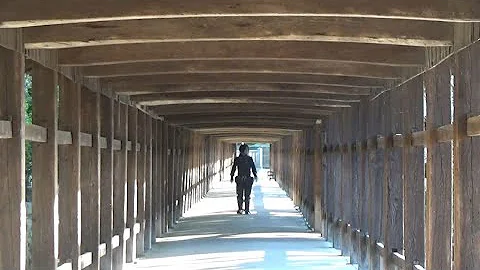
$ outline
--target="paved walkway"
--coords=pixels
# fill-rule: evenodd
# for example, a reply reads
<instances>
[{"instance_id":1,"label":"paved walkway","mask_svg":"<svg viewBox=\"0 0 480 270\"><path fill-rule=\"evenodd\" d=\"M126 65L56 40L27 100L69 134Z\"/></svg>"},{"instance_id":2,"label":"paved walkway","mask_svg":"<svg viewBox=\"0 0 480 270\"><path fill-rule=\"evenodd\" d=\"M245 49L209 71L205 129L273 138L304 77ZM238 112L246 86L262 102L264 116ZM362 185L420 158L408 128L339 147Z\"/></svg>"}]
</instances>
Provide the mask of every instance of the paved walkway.
<instances>
[{"instance_id":1,"label":"paved walkway","mask_svg":"<svg viewBox=\"0 0 480 270\"><path fill-rule=\"evenodd\" d=\"M254 185L252 195L253 206L252 215L236 215L235 185L228 182L216 183L213 188L203 200L186 213L176 226L173 231L160 238L150 251L134 265L130 269L164 270L169 269L204 270L219 269L223 270L246 269L295 269L344 270L357 269L357 267L349 264L349 259L340 255L340 251L335 249L318 234L311 232L306 226L300 213L295 211L293 203L279 187L275 181L270 181L264 176Z\"/></svg>"}]
</instances>

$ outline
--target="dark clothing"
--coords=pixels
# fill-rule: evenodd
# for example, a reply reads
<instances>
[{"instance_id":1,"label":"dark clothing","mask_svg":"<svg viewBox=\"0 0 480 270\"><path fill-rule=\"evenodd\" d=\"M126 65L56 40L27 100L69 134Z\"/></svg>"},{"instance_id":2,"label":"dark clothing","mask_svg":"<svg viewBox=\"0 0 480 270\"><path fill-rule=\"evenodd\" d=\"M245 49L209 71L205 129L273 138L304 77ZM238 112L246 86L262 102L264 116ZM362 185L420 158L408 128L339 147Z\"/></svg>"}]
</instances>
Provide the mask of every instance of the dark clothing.
<instances>
[{"instance_id":1,"label":"dark clothing","mask_svg":"<svg viewBox=\"0 0 480 270\"><path fill-rule=\"evenodd\" d=\"M237 199L238 209L243 209L243 202L245 202L245 211L247 212L249 211L250 197L253 181L252 177L248 177L244 176L242 177L237 177L235 181L236 181L236 187Z\"/></svg>"},{"instance_id":2,"label":"dark clothing","mask_svg":"<svg viewBox=\"0 0 480 270\"><path fill-rule=\"evenodd\" d=\"M232 179L234 175L237 168L238 166L238 175L241 176L246 176L250 177L251 176L251 172L252 170L254 176L257 177L257 173L255 165L252 158L250 156L241 154L242 155L240 155L234 159L234 163L231 172Z\"/></svg>"},{"instance_id":3,"label":"dark clothing","mask_svg":"<svg viewBox=\"0 0 480 270\"><path fill-rule=\"evenodd\" d=\"M235 158L233 166L231 172L231 176L232 180L238 166L238 176L235 178L236 186L238 209L243 209L243 202L245 202L245 211L249 212L250 195L253 183L253 179L251 176L251 171L255 177L257 177L257 173L255 165L252 158L249 155L241 154Z\"/></svg>"}]
</instances>

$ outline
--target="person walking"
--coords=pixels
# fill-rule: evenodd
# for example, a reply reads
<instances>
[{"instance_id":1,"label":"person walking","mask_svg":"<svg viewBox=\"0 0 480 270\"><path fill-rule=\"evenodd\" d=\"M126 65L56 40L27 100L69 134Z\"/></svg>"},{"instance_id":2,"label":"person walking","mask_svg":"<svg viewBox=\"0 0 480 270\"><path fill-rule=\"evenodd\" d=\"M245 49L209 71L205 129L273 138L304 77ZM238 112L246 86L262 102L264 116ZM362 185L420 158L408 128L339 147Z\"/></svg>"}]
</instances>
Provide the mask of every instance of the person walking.
<instances>
[{"instance_id":1,"label":"person walking","mask_svg":"<svg viewBox=\"0 0 480 270\"><path fill-rule=\"evenodd\" d=\"M249 148L247 144L242 144L239 148L240 155L234 159L234 163L231 172L231 177L230 181L233 182L236 169L238 168L238 175L239 176L235 177L237 198L238 209L237 214L241 214L244 209L246 215L250 214L249 208L250 202L250 196L254 178L250 177L252 172L257 181L257 173L255 165L253 159L249 155ZM243 209L243 202L245 202L245 208Z\"/></svg>"}]
</instances>

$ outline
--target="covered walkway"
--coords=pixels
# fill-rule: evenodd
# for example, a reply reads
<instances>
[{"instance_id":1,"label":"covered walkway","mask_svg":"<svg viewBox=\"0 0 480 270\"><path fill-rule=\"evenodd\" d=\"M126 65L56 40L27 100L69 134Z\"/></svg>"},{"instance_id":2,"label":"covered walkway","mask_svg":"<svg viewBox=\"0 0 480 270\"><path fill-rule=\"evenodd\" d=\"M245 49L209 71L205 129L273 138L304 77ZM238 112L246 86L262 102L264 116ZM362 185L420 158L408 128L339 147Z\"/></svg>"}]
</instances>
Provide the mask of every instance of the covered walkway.
<instances>
[{"instance_id":1,"label":"covered walkway","mask_svg":"<svg viewBox=\"0 0 480 270\"><path fill-rule=\"evenodd\" d=\"M208 194L179 220L172 231L157 239L151 250L138 260L137 264L130 267L129 270L184 269L194 270L261 269L291 269L344 270L359 269L355 266L349 265L350 257L341 256L341 251L333 248L332 244L327 241L308 227L301 213L295 209L292 201L280 187L264 173L258 182L254 184L252 195L253 208L252 215L236 215L235 185L228 182L216 182Z\"/></svg>"}]
</instances>

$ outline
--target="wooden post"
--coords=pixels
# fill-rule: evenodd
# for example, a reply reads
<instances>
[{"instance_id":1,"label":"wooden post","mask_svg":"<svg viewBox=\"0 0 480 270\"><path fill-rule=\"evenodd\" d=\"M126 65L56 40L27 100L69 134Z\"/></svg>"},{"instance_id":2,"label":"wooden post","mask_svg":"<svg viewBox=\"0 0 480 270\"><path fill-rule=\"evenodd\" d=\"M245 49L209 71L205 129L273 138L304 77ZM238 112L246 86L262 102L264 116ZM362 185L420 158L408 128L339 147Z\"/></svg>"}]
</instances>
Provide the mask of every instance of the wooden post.
<instances>
[{"instance_id":1,"label":"wooden post","mask_svg":"<svg viewBox=\"0 0 480 270\"><path fill-rule=\"evenodd\" d=\"M156 195L156 202L155 209L157 218L156 225L156 230L155 236L160 237L163 232L163 220L164 214L162 210L164 206L163 199L165 192L164 179L163 175L164 169L163 162L164 158L163 151L163 122L159 120L156 120L156 136L155 140L156 148L156 179L155 181L157 185L155 189Z\"/></svg>"},{"instance_id":2,"label":"wooden post","mask_svg":"<svg viewBox=\"0 0 480 270\"><path fill-rule=\"evenodd\" d=\"M113 150L114 128L114 100L103 95L101 98L101 125L102 123L101 132L102 136L106 138L107 144L107 148L101 150L101 184L100 188L101 210L101 217L100 224L101 228L100 235L100 242L106 244L106 254L101 258L100 267L103 270L112 270L112 247L113 225L113 178L114 170Z\"/></svg>"},{"instance_id":3,"label":"wooden post","mask_svg":"<svg viewBox=\"0 0 480 270\"><path fill-rule=\"evenodd\" d=\"M152 242L152 163L152 147L153 149L152 140L152 118L147 115L146 118L146 129L145 150L146 154L145 169L145 211L144 215L145 217L144 242L144 246L145 250L150 250Z\"/></svg>"},{"instance_id":4,"label":"wooden post","mask_svg":"<svg viewBox=\"0 0 480 270\"><path fill-rule=\"evenodd\" d=\"M0 269L25 270L26 254L26 226L25 191L25 107L24 84L24 56L23 51L19 52L6 49L0 46L0 119L10 121L12 132L12 137L8 139L0 139L0 182L2 185L0 189L0 205L5 206L0 213L0 245L4 248L0 248Z\"/></svg>"},{"instance_id":5,"label":"wooden post","mask_svg":"<svg viewBox=\"0 0 480 270\"><path fill-rule=\"evenodd\" d=\"M121 150L114 152L114 181L113 186L114 214L113 227L114 225L113 234L119 236L119 245L116 249L113 256L113 269L117 270L122 270L126 260L126 239L124 238L124 234L126 226L127 206L127 201L126 197L127 193L127 157L128 149L127 151L128 131L128 105L116 101L115 106L115 138L121 140Z\"/></svg>"},{"instance_id":6,"label":"wooden post","mask_svg":"<svg viewBox=\"0 0 480 270\"><path fill-rule=\"evenodd\" d=\"M162 136L162 168L163 166L162 175L163 190L162 203L162 223L163 233L167 233L168 223L168 217L169 193L169 166L168 168L169 160L169 143L168 145L169 131L168 126L166 122L162 122L162 129L163 127Z\"/></svg>"},{"instance_id":7,"label":"wooden post","mask_svg":"<svg viewBox=\"0 0 480 270\"><path fill-rule=\"evenodd\" d=\"M138 112L137 135L137 139L140 149L137 149L137 181L136 185L137 193L136 207L137 211L136 223L140 224L140 231L137 236L136 253L137 257L144 256L144 249L145 245L144 241L145 225L145 180L146 158L146 114L142 112ZM132 146L134 143L132 140Z\"/></svg>"},{"instance_id":8,"label":"wooden post","mask_svg":"<svg viewBox=\"0 0 480 270\"><path fill-rule=\"evenodd\" d=\"M174 211L173 209L175 205L175 195L174 188L175 190L174 176L174 172L175 156L174 152L175 142L175 137L174 128L169 126L168 128L169 132L168 141L168 147L169 151L168 162L167 168L168 168L168 221L168 228L172 228L175 222Z\"/></svg>"},{"instance_id":9,"label":"wooden post","mask_svg":"<svg viewBox=\"0 0 480 270\"><path fill-rule=\"evenodd\" d=\"M59 103L59 122L58 126L60 130L71 131L72 141L72 145L62 145L58 147L59 157L59 222L59 255L60 263L64 263L71 259L72 265L72 270L79 270L79 264L78 259L80 255L79 243L80 239L80 229L78 225L80 220L80 179L81 160L80 131L81 125L80 121L81 113L81 86L74 83L62 75L59 81L60 86Z\"/></svg>"},{"instance_id":10,"label":"wooden post","mask_svg":"<svg viewBox=\"0 0 480 270\"><path fill-rule=\"evenodd\" d=\"M451 244L452 240L451 233L452 206L451 199L451 184L452 180L451 175L451 143L441 143L437 142L435 129L439 127L450 123L450 69L451 61L446 61L425 74L425 84L427 100L427 178L426 201L426 269L434 269L442 270L451 269Z\"/></svg>"},{"instance_id":11,"label":"wooden post","mask_svg":"<svg viewBox=\"0 0 480 270\"><path fill-rule=\"evenodd\" d=\"M130 237L126 243L126 263L133 262L136 258L136 234L134 231L134 227L136 222L137 212L137 193L136 189L137 183L137 143L138 139L137 134L138 123L137 121L138 109L130 106L128 108L128 139L131 143L131 149L128 153L127 176L127 226L130 230Z\"/></svg>"},{"instance_id":12,"label":"wooden post","mask_svg":"<svg viewBox=\"0 0 480 270\"><path fill-rule=\"evenodd\" d=\"M424 147L414 147L412 144L411 132L424 130L423 89L423 77L419 77L404 85L402 100L404 108L404 122L403 133L408 136L406 137L403 156L404 194L404 241L405 257L407 269L413 267L414 263L418 263L425 266L425 246L424 242L425 236L425 217L425 197L424 192L425 188L424 181L425 176Z\"/></svg>"},{"instance_id":13,"label":"wooden post","mask_svg":"<svg viewBox=\"0 0 480 270\"><path fill-rule=\"evenodd\" d=\"M47 143L32 143L32 175L33 181L32 222L32 269L38 270L49 269L56 269L57 265L58 251L58 203L57 199L58 195L58 156L57 133L58 126L57 109L57 87L58 81L56 72L35 63L33 66L33 89L32 93L33 109L33 124L47 128Z\"/></svg>"},{"instance_id":14,"label":"wooden post","mask_svg":"<svg viewBox=\"0 0 480 270\"><path fill-rule=\"evenodd\" d=\"M478 261L480 257L480 252L478 246L480 239L480 217L478 213L479 206L480 190L479 175L480 177L480 154L478 150L480 149L480 137L467 137L467 117L480 115L480 96L478 87L480 83L478 75L480 71L480 64L478 60L480 56L480 47L477 42L468 48L460 52L456 57L455 88L455 114L454 137L454 205L455 209L454 213L454 228L455 236L454 269L461 269L470 270L478 268Z\"/></svg>"},{"instance_id":15,"label":"wooden post","mask_svg":"<svg viewBox=\"0 0 480 270\"><path fill-rule=\"evenodd\" d=\"M360 269L368 269L368 261L367 256L368 246L365 240L365 233L368 232L369 202L370 199L369 192L370 185L369 184L368 153L366 141L368 137L367 133L368 117L368 110L369 102L367 99L363 99L360 104L358 119L359 123L359 138L360 140L357 144L357 151L359 151L359 184L361 189L360 192L360 214L359 212L361 233L356 235L359 237L361 252L359 263Z\"/></svg>"},{"instance_id":16,"label":"wooden post","mask_svg":"<svg viewBox=\"0 0 480 270\"><path fill-rule=\"evenodd\" d=\"M100 101L100 94L91 92L89 89L83 88L81 91L82 96L81 109L82 114L81 125L82 131L92 135L92 147L87 146L81 149L81 222L81 253L92 252L92 263L88 269L99 269L99 258L98 247L100 243L100 188Z\"/></svg>"}]
</instances>

